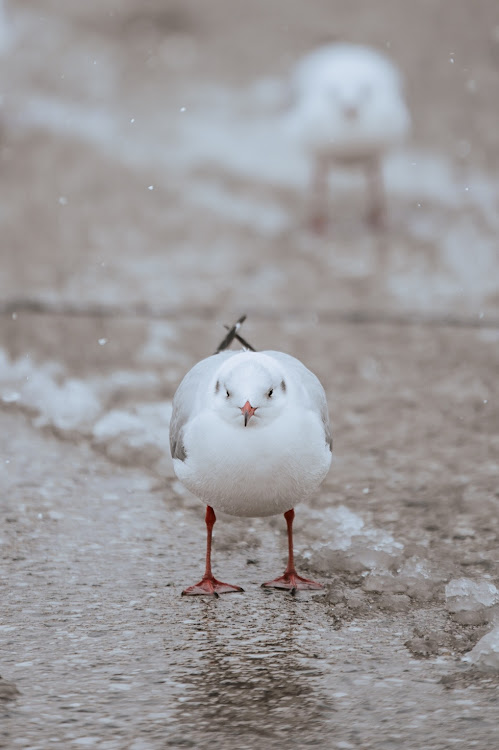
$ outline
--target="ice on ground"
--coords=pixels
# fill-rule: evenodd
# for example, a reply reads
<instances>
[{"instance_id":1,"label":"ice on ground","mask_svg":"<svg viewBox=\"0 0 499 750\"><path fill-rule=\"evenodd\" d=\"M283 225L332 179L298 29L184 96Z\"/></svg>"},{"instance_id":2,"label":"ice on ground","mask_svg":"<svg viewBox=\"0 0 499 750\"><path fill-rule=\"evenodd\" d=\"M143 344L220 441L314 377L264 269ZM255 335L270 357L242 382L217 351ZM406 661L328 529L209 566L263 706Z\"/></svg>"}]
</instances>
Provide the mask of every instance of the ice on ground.
<instances>
[{"instance_id":1,"label":"ice on ground","mask_svg":"<svg viewBox=\"0 0 499 750\"><path fill-rule=\"evenodd\" d=\"M482 606L489 607L499 603L499 592L495 585L486 580L478 582L468 578L452 579L445 587L445 592L448 611L472 610Z\"/></svg>"},{"instance_id":2,"label":"ice on ground","mask_svg":"<svg viewBox=\"0 0 499 750\"><path fill-rule=\"evenodd\" d=\"M63 368L55 362L36 363L28 356L13 361L0 349L0 400L6 407L23 409L33 417L33 424L37 427L51 427L61 433L72 436L76 433L93 439L94 446L103 451L111 458L121 463L139 465L152 469L164 476L174 476L169 453L169 425L171 414L171 401L143 402L144 394L159 389L162 380L157 373L118 371L107 376L91 378L87 381L65 377ZM120 409L107 410L110 404L116 404L117 400L134 401L140 398L140 403L132 410Z\"/></svg>"},{"instance_id":3,"label":"ice on ground","mask_svg":"<svg viewBox=\"0 0 499 750\"><path fill-rule=\"evenodd\" d=\"M39 427L50 426L62 432L71 432L76 431L87 433L102 411L102 405L98 396L90 385L81 380L73 378L63 380L61 366L52 362L41 364L34 363L29 356L13 361L0 349L0 398L6 404L14 404L34 414L34 424Z\"/></svg>"},{"instance_id":4,"label":"ice on ground","mask_svg":"<svg viewBox=\"0 0 499 750\"><path fill-rule=\"evenodd\" d=\"M428 561L418 556L412 556L406 560L400 568L393 572L382 572L374 571L365 578L363 585L364 590L371 593L390 594L404 594L415 600L423 602L430 601L436 597L446 576L445 571L438 569Z\"/></svg>"},{"instance_id":5,"label":"ice on ground","mask_svg":"<svg viewBox=\"0 0 499 750\"><path fill-rule=\"evenodd\" d=\"M101 402L88 384L78 379L68 379L61 386L49 380L38 378L31 381L24 390L24 396L27 406L36 409L39 413L34 422L35 426L53 426L56 430L87 432L102 410Z\"/></svg>"},{"instance_id":6,"label":"ice on ground","mask_svg":"<svg viewBox=\"0 0 499 750\"><path fill-rule=\"evenodd\" d=\"M475 581L468 578L451 579L445 588L446 608L457 620L465 624L477 624L490 621L494 614L494 607L499 604L499 591L494 584L487 580Z\"/></svg>"},{"instance_id":7,"label":"ice on ground","mask_svg":"<svg viewBox=\"0 0 499 750\"><path fill-rule=\"evenodd\" d=\"M496 626L493 630L480 639L473 649L463 657L463 660L475 666L482 671L493 672L499 672L499 626Z\"/></svg>"},{"instance_id":8,"label":"ice on ground","mask_svg":"<svg viewBox=\"0 0 499 750\"><path fill-rule=\"evenodd\" d=\"M345 572L353 574L364 574L363 589L366 593L380 594L392 598L393 602L405 606L406 598L400 599L400 595L423 602L430 601L441 595L443 583L448 577L447 571L432 564L421 555L414 555L403 561L404 545L396 540L386 531L372 526L370 515L360 516L343 506L315 510L303 509L307 533L316 541L302 554L302 559L308 563L313 570L319 573L333 575L337 572Z\"/></svg>"},{"instance_id":9,"label":"ice on ground","mask_svg":"<svg viewBox=\"0 0 499 750\"><path fill-rule=\"evenodd\" d=\"M158 373L119 371L108 376L92 378L88 381L65 377L63 368L55 362L36 363L28 356L12 361L0 348L0 400L6 407L22 409L32 415L34 427L50 427L67 436L81 435L92 439L94 447L104 452L109 458L127 465L140 465L165 477L174 477L169 450L169 426L171 415L171 401L140 402L133 410L115 409L106 412L106 406L121 399L134 401L146 392L159 388L161 379Z\"/></svg>"},{"instance_id":10,"label":"ice on ground","mask_svg":"<svg viewBox=\"0 0 499 750\"><path fill-rule=\"evenodd\" d=\"M155 403L145 403L137 405L132 411L120 410L112 410L100 419L93 428L93 444L110 458L125 465L141 465L163 476L174 477L174 472L169 450L169 426L172 408L170 401Z\"/></svg>"},{"instance_id":11,"label":"ice on ground","mask_svg":"<svg viewBox=\"0 0 499 750\"><path fill-rule=\"evenodd\" d=\"M389 570L398 565L403 548L402 544L398 542L386 531L368 526L362 517L343 506L339 506L318 511L307 510L307 532L317 539L328 540L317 542L304 551L302 557L313 569L325 574L331 574L338 570L353 573L358 573L368 570Z\"/></svg>"}]
</instances>

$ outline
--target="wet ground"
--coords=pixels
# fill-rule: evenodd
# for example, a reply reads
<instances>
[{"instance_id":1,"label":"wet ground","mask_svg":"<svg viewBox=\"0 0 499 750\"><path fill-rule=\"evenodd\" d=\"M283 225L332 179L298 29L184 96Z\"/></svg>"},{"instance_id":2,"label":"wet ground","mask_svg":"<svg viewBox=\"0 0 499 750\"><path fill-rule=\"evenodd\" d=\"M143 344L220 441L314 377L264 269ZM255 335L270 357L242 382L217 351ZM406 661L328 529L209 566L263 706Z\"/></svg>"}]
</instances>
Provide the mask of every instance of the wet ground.
<instances>
[{"instance_id":1,"label":"wet ground","mask_svg":"<svg viewBox=\"0 0 499 750\"><path fill-rule=\"evenodd\" d=\"M14 54L4 65L4 124L0 187L2 242L0 342L1 493L0 748L89 747L134 750L165 748L408 748L493 747L496 741L498 677L461 661L499 615L494 608L453 615L445 600L445 584L459 577L499 584L499 412L496 383L499 354L497 97L492 94L499 63L499 16L493 2L453 3L363 2L328 2L252 4L217 0L202 8L196 2L59 2L11 2ZM259 584L281 571L286 553L282 518L240 520L221 515L215 527L215 573L246 588L244 594L211 599L181 599L180 590L200 577L204 545L203 508L175 481L167 451L169 404L181 376L198 359L213 351L228 323L247 311L245 334L257 349L280 348L299 357L318 374L327 392L336 444L332 469L312 507L297 508L296 545L301 569L326 582L325 594L265 593ZM355 175L335 175L331 200L332 223L327 238L312 237L305 226L307 166L302 156L281 139L274 110L261 102L262 79L285 74L297 55L332 36L373 44L389 51L405 74L415 129L408 145L386 161L390 227L374 238L363 224L364 192Z\"/></svg>"}]
</instances>

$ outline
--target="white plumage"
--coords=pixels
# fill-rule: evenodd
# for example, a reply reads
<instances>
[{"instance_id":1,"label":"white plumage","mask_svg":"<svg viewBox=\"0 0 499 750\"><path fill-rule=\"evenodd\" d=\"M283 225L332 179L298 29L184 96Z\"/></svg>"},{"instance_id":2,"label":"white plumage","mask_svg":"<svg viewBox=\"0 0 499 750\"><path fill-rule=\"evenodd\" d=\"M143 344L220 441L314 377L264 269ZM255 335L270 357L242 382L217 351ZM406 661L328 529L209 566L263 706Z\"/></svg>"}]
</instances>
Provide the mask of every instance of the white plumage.
<instances>
[{"instance_id":1,"label":"white plumage","mask_svg":"<svg viewBox=\"0 0 499 750\"><path fill-rule=\"evenodd\" d=\"M327 437L327 410L324 392L317 378L296 359L279 352L232 352L213 356L199 363L187 375L175 395L172 420L172 442L174 446L174 468L179 479L204 502L219 510L238 516L264 516L282 513L309 497L318 488L329 468L331 453ZM257 411L245 427L241 408L248 401Z\"/></svg>"},{"instance_id":2,"label":"white plumage","mask_svg":"<svg viewBox=\"0 0 499 750\"><path fill-rule=\"evenodd\" d=\"M404 139L410 127L410 116L403 96L401 76L391 61L377 51L360 45L334 44L314 51L299 62L294 70L291 82L293 103L288 122L291 132L308 154L313 164L313 220L317 225L324 224L326 211L326 184L329 171L333 166L361 166L366 169L370 185L370 203L369 218L376 225L383 220L384 204L380 168L381 160L388 151Z\"/></svg>"},{"instance_id":3,"label":"white plumage","mask_svg":"<svg viewBox=\"0 0 499 750\"><path fill-rule=\"evenodd\" d=\"M222 352L201 361L186 374L175 395L170 431L170 442L175 471L181 482L207 505L208 547L207 572L201 582L183 593L221 593L240 589L215 581L209 567L212 527L215 520L213 508L238 516L266 516L286 512L290 537L290 562L284 576L268 584L283 588L320 588L319 584L297 576L292 560L291 515L296 504L308 499L318 489L330 466L332 444L325 393L317 377L298 360L281 352Z\"/></svg>"}]
</instances>

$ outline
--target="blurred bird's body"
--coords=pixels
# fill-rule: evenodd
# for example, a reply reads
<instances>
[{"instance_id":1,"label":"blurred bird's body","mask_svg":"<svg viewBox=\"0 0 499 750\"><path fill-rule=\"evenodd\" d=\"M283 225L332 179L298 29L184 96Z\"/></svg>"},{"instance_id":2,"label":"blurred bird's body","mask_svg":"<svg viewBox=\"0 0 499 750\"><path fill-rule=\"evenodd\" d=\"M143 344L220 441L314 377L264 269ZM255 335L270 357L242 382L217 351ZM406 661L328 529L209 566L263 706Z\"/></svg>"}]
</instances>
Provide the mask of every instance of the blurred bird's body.
<instances>
[{"instance_id":1,"label":"blurred bird's body","mask_svg":"<svg viewBox=\"0 0 499 750\"><path fill-rule=\"evenodd\" d=\"M294 105L289 120L292 132L313 162L312 195L313 204L312 219L314 226L320 230L326 220L327 179L332 166L361 166L367 171L370 199L369 218L374 225L382 223L385 211L381 167L381 161L386 152L402 141L410 128L410 118L403 96L400 75L392 63L378 52L363 46L336 44L321 48L305 57L296 67L292 79Z\"/></svg>"}]
</instances>

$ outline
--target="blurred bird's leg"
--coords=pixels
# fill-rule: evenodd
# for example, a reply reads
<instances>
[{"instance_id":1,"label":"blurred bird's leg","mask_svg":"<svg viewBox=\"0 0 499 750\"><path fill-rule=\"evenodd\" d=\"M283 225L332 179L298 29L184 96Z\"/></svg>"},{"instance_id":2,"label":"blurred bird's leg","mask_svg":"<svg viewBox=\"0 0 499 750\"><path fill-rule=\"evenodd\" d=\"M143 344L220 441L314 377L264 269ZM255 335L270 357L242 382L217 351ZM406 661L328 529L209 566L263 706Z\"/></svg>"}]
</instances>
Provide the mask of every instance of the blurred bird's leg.
<instances>
[{"instance_id":1,"label":"blurred bird's leg","mask_svg":"<svg viewBox=\"0 0 499 750\"><path fill-rule=\"evenodd\" d=\"M283 575L271 581L262 584L262 587L284 589L289 590L293 593L297 590L319 590L323 588L323 585L312 580L304 578L298 575L295 568L294 562L293 539L292 526L295 514L293 508L284 514L287 523L288 543L288 563L285 571Z\"/></svg>"},{"instance_id":2,"label":"blurred bird's leg","mask_svg":"<svg viewBox=\"0 0 499 750\"><path fill-rule=\"evenodd\" d=\"M204 575L201 581L194 585L189 587L182 592L182 596L191 595L208 595L217 596L222 593L239 592L245 591L241 587L221 582L214 578L211 568L211 558L212 532L216 519L214 511L211 506L207 506L205 519L207 530L206 566Z\"/></svg>"},{"instance_id":3,"label":"blurred bird's leg","mask_svg":"<svg viewBox=\"0 0 499 750\"><path fill-rule=\"evenodd\" d=\"M377 157L368 161L366 167L367 188L369 209L368 209L367 220L370 226L375 229L383 229L386 224L386 196L381 162Z\"/></svg>"},{"instance_id":4,"label":"blurred bird's leg","mask_svg":"<svg viewBox=\"0 0 499 750\"><path fill-rule=\"evenodd\" d=\"M330 167L330 162L325 156L317 155L314 160L311 182L311 204L310 227L313 232L320 235L324 234L327 228L328 220L327 211L328 199L328 178Z\"/></svg>"}]
</instances>

